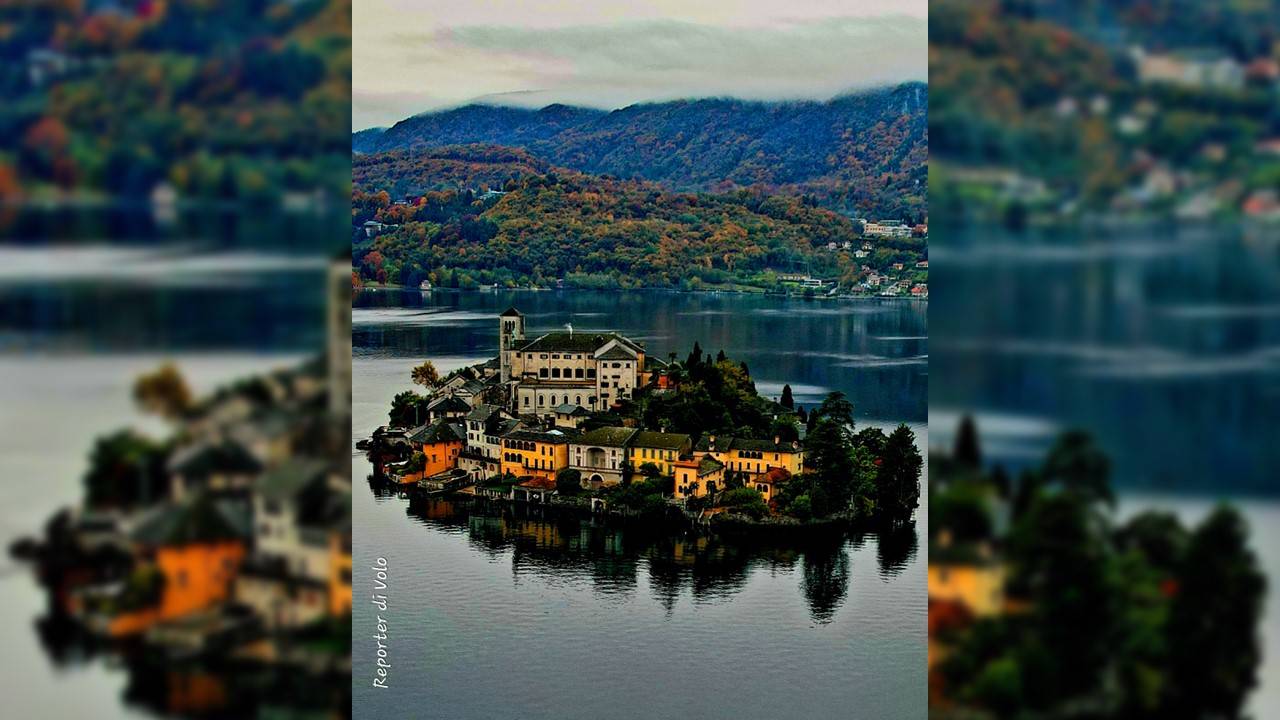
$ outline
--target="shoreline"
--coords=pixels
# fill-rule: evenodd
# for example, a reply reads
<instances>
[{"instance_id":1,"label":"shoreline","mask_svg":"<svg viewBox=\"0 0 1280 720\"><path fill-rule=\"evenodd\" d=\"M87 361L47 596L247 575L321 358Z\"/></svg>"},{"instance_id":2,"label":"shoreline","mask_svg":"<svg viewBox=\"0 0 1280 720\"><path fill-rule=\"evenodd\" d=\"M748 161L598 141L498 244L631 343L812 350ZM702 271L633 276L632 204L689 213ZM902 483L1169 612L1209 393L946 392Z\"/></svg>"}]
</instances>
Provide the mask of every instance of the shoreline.
<instances>
[{"instance_id":1,"label":"shoreline","mask_svg":"<svg viewBox=\"0 0 1280 720\"><path fill-rule=\"evenodd\" d=\"M452 288L435 288L425 290L399 285L364 285L353 288L353 292L406 292L456 294L466 294L490 292L553 293L621 293L625 292L648 293L652 292L677 294L754 296L778 298L795 298L812 301L861 301L866 300L928 302L929 296L895 295L891 296L842 294L838 295L809 295L762 290L756 291L710 289L688 290L670 287L610 288L583 288L575 287L553 288L476 288L472 289Z\"/></svg>"},{"instance_id":2,"label":"shoreline","mask_svg":"<svg viewBox=\"0 0 1280 720\"><path fill-rule=\"evenodd\" d=\"M758 521L739 514L726 514L723 521L697 522L684 511L672 505L662 514L620 510L592 510L588 504L561 499L543 502L487 497L465 492L432 493L410 485L399 487L407 496L409 511L433 501L466 503L469 509L509 511L519 509L526 511L535 510L554 516L584 520L596 520L653 533L688 532L746 545L766 541L808 541L833 538L849 532L873 532L882 529L873 519L836 516L811 521L775 522ZM914 512L912 517L900 524L915 522ZM383 482L389 487L396 488L397 483Z\"/></svg>"}]
</instances>

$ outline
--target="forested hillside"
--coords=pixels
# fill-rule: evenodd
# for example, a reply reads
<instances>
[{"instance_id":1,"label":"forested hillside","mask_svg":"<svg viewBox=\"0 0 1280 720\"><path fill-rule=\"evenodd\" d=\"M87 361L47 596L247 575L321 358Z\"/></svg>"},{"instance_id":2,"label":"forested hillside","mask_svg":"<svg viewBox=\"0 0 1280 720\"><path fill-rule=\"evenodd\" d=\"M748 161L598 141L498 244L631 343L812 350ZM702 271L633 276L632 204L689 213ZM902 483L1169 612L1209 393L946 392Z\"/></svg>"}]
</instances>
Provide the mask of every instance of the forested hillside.
<instances>
[{"instance_id":1,"label":"forested hillside","mask_svg":"<svg viewBox=\"0 0 1280 720\"><path fill-rule=\"evenodd\" d=\"M592 287L749 287L771 289L779 287L778 273L810 272L850 286L869 271L861 266L884 268L896 262L913 263L924 256L924 239L879 240L866 258L855 258L863 242L849 218L798 199L749 190L715 194L674 192L651 182L594 176L563 169L524 175L505 184L507 194L480 198L467 189L429 191L411 204L396 204L389 193L368 178L378 170L403 164L407 173L431 174L430 167L465 168L472 177L531 169L521 155L495 151L487 170L481 154L472 149L465 163L451 157L410 160L404 155L360 160L352 206L353 254L357 280L415 286L425 279L438 286L468 288L481 284ZM370 239L362 228L368 219L393 225Z\"/></svg>"},{"instance_id":2,"label":"forested hillside","mask_svg":"<svg viewBox=\"0 0 1280 720\"><path fill-rule=\"evenodd\" d=\"M741 187L794 196L807 196L823 206L862 216L924 222L927 217L927 88L923 83L909 83L897 87L841 96L825 102L756 102L728 99L703 99L636 105L610 112L555 105L538 110L475 105L411 117L384 131L363 131L352 136L353 150L361 154L481 143L522 148L550 164L594 174L653 181L670 190L727 192Z\"/></svg>"},{"instance_id":3,"label":"forested hillside","mask_svg":"<svg viewBox=\"0 0 1280 720\"><path fill-rule=\"evenodd\" d=\"M183 198L262 199L285 190L347 192L345 143L350 131L350 0L270 0L212 3L200 0L137 3L25 2L0 4L0 185L0 201L9 196L146 196L160 183L169 183Z\"/></svg>"},{"instance_id":4,"label":"forested hillside","mask_svg":"<svg viewBox=\"0 0 1280 720\"><path fill-rule=\"evenodd\" d=\"M543 174L552 170L552 166L521 149L487 145L468 145L400 151L354 156L352 160L352 174L353 188L367 193L386 192L394 199L421 195L432 190L483 189L502 190L509 184L529 176Z\"/></svg>"}]
</instances>

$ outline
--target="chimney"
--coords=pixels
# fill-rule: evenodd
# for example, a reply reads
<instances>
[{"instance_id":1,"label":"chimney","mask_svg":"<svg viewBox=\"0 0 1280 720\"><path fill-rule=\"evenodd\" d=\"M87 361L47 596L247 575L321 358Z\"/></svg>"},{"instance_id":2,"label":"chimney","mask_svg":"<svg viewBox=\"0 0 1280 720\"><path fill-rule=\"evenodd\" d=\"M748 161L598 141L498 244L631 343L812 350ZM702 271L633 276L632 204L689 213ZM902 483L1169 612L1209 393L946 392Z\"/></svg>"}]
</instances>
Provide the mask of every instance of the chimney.
<instances>
[{"instance_id":1,"label":"chimney","mask_svg":"<svg viewBox=\"0 0 1280 720\"><path fill-rule=\"evenodd\" d=\"M716 436L712 433L709 437L709 449L714 451L715 447Z\"/></svg>"},{"instance_id":2,"label":"chimney","mask_svg":"<svg viewBox=\"0 0 1280 720\"><path fill-rule=\"evenodd\" d=\"M780 435L775 435L773 439L773 442L776 447L780 444Z\"/></svg>"}]
</instances>

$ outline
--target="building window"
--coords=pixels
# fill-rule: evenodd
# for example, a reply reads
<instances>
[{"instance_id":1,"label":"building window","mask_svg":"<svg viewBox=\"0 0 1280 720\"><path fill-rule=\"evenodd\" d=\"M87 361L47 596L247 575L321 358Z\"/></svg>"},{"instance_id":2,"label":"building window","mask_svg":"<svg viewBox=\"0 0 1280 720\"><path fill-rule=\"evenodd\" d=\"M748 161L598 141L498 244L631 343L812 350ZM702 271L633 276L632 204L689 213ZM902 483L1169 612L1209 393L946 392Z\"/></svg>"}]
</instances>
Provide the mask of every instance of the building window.
<instances>
[{"instance_id":1,"label":"building window","mask_svg":"<svg viewBox=\"0 0 1280 720\"><path fill-rule=\"evenodd\" d=\"M545 397L543 396L539 396L538 399L538 405L541 406L544 404Z\"/></svg>"},{"instance_id":2,"label":"building window","mask_svg":"<svg viewBox=\"0 0 1280 720\"><path fill-rule=\"evenodd\" d=\"M551 373L552 378L557 378L557 379L561 377L561 372L560 368L556 367L557 368L552 368Z\"/></svg>"},{"instance_id":3,"label":"building window","mask_svg":"<svg viewBox=\"0 0 1280 720\"><path fill-rule=\"evenodd\" d=\"M548 359L548 355L546 354L541 354L540 357L540 359Z\"/></svg>"},{"instance_id":4,"label":"building window","mask_svg":"<svg viewBox=\"0 0 1280 720\"><path fill-rule=\"evenodd\" d=\"M621 366L621 364L617 362L612 363L612 365L613 368L620 368Z\"/></svg>"},{"instance_id":5,"label":"building window","mask_svg":"<svg viewBox=\"0 0 1280 720\"><path fill-rule=\"evenodd\" d=\"M575 404L580 405L581 405L582 400L580 395L576 396L575 397Z\"/></svg>"},{"instance_id":6,"label":"building window","mask_svg":"<svg viewBox=\"0 0 1280 720\"><path fill-rule=\"evenodd\" d=\"M584 377L584 370L581 368L577 368L575 371L575 377L580 379Z\"/></svg>"},{"instance_id":7,"label":"building window","mask_svg":"<svg viewBox=\"0 0 1280 720\"><path fill-rule=\"evenodd\" d=\"M590 379L596 379L596 370L593 368L589 368L586 370L587 378Z\"/></svg>"}]
</instances>

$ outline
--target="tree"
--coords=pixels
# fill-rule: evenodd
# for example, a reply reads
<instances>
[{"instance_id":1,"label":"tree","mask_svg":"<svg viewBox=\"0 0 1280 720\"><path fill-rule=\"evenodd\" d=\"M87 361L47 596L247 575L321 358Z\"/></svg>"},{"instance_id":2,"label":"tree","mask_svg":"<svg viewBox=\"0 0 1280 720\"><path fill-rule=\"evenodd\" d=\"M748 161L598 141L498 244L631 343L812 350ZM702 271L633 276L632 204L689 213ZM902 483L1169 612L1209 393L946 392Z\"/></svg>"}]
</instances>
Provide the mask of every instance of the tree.
<instances>
[{"instance_id":1,"label":"tree","mask_svg":"<svg viewBox=\"0 0 1280 720\"><path fill-rule=\"evenodd\" d=\"M1067 491L1080 494L1086 502L1100 501L1108 505L1114 505L1114 497L1109 480L1109 460L1094 443L1090 435L1082 431L1072 430L1062 434L1050 450L1042 469L1042 476L1046 483L1055 484Z\"/></svg>"},{"instance_id":2,"label":"tree","mask_svg":"<svg viewBox=\"0 0 1280 720\"><path fill-rule=\"evenodd\" d=\"M565 468L556 473L556 489L559 494L563 496L576 496L582 489L580 471L572 468Z\"/></svg>"},{"instance_id":3,"label":"tree","mask_svg":"<svg viewBox=\"0 0 1280 720\"><path fill-rule=\"evenodd\" d=\"M702 352L699 341L695 341L694 345L685 362L685 366L690 375L696 377L696 372L702 367Z\"/></svg>"},{"instance_id":4,"label":"tree","mask_svg":"<svg viewBox=\"0 0 1280 720\"><path fill-rule=\"evenodd\" d=\"M393 427L405 428L416 426L426 420L426 409L429 399L411 390L406 390L396 395L393 399L389 415L389 424Z\"/></svg>"},{"instance_id":5,"label":"tree","mask_svg":"<svg viewBox=\"0 0 1280 720\"><path fill-rule=\"evenodd\" d=\"M641 475L646 478L654 478L661 475L661 470L654 462L645 462L638 469Z\"/></svg>"},{"instance_id":6,"label":"tree","mask_svg":"<svg viewBox=\"0 0 1280 720\"><path fill-rule=\"evenodd\" d=\"M165 454L163 447L135 431L126 429L97 439L90 454L88 470L84 478L87 505L97 508L107 507L124 508L155 503L167 497L167 484L163 469Z\"/></svg>"},{"instance_id":7,"label":"tree","mask_svg":"<svg viewBox=\"0 0 1280 720\"><path fill-rule=\"evenodd\" d=\"M822 418L806 439L806 463L812 463L814 470L808 477L813 481L810 495L813 512L818 516L824 516L847 509L850 504L855 483L855 472L851 444L844 428L828 418Z\"/></svg>"},{"instance_id":8,"label":"tree","mask_svg":"<svg viewBox=\"0 0 1280 720\"><path fill-rule=\"evenodd\" d=\"M1248 528L1238 510L1221 505L1192 533L1181 568L1166 635L1170 646L1167 711L1185 717L1239 717L1250 690L1256 685L1258 667L1262 657L1257 629L1267 585L1255 554L1248 547Z\"/></svg>"},{"instance_id":9,"label":"tree","mask_svg":"<svg viewBox=\"0 0 1280 720\"><path fill-rule=\"evenodd\" d=\"M923 463L921 455L914 442L914 435L905 424L901 424L889 435L885 444L876 484L876 507L881 516L893 520L907 519L918 504L920 492L920 476Z\"/></svg>"},{"instance_id":10,"label":"tree","mask_svg":"<svg viewBox=\"0 0 1280 720\"><path fill-rule=\"evenodd\" d=\"M776 419L771 423L769 431L771 436L778 438L779 442L786 443L794 442L799 440L799 429L793 420L789 417L784 416Z\"/></svg>"},{"instance_id":11,"label":"tree","mask_svg":"<svg viewBox=\"0 0 1280 720\"><path fill-rule=\"evenodd\" d=\"M1016 526L1007 546L1013 567L1009 593L1026 598L1032 610L1026 619L1026 633L1037 645L1054 650L1026 669L1028 687L1036 687L1035 707L1052 707L1068 699L1081 696L1098 688L1115 650L1112 643L1120 618L1117 607L1114 557L1100 524L1094 521L1092 508L1081 496L1068 493L1041 494Z\"/></svg>"},{"instance_id":12,"label":"tree","mask_svg":"<svg viewBox=\"0 0 1280 720\"><path fill-rule=\"evenodd\" d=\"M141 375L134 384L133 393L135 402L147 412L151 412L171 420L180 417L192 407L192 394L182 375L173 363L165 363L153 372Z\"/></svg>"},{"instance_id":13,"label":"tree","mask_svg":"<svg viewBox=\"0 0 1280 720\"><path fill-rule=\"evenodd\" d=\"M836 391L829 394L815 411L820 419L829 419L852 430L854 423L853 416L854 410L852 402L848 400L843 392Z\"/></svg>"},{"instance_id":14,"label":"tree","mask_svg":"<svg viewBox=\"0 0 1280 720\"><path fill-rule=\"evenodd\" d=\"M794 409L794 401L791 388L789 384L785 384L781 396L779 404L788 409Z\"/></svg>"},{"instance_id":15,"label":"tree","mask_svg":"<svg viewBox=\"0 0 1280 720\"><path fill-rule=\"evenodd\" d=\"M976 426L971 416L966 414L960 422L955 440L953 456L959 466L972 470L981 469L981 456L980 445Z\"/></svg>"},{"instance_id":16,"label":"tree","mask_svg":"<svg viewBox=\"0 0 1280 720\"><path fill-rule=\"evenodd\" d=\"M426 360L421 364L413 368L411 373L411 377L414 383L420 385L431 388L438 387L441 383L441 378L437 370L434 365L430 360Z\"/></svg>"}]
</instances>

